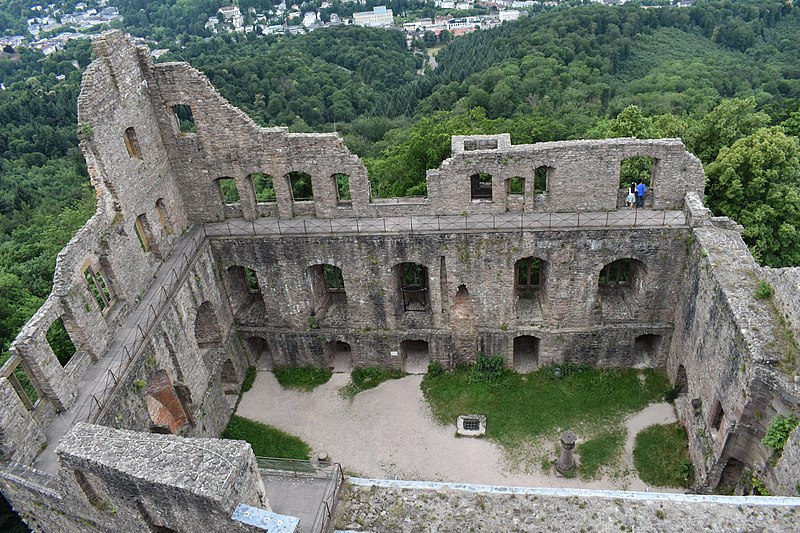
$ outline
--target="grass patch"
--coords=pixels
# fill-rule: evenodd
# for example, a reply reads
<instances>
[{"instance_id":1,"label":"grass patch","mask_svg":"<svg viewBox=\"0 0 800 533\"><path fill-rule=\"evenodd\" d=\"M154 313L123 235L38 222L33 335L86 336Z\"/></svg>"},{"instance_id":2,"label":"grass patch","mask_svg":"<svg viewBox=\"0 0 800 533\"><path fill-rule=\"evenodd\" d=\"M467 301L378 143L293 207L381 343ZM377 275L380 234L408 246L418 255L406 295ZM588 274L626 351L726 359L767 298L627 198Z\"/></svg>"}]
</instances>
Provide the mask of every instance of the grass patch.
<instances>
[{"instance_id":1,"label":"grass patch","mask_svg":"<svg viewBox=\"0 0 800 533\"><path fill-rule=\"evenodd\" d=\"M560 364L561 376L556 378L553 367L546 367L524 376L505 369L498 380L491 382L470 382L471 368L464 368L435 377L426 376L422 383L422 391L432 410L435 419L442 424L453 424L459 414L477 413L486 415L488 420L487 436L506 446L515 446L526 440L532 440L554 433L559 428L567 428L584 435L619 424L626 415L640 410L650 403L660 401L669 384L665 374L657 370L616 369L598 370L578 365Z\"/></svg>"},{"instance_id":2,"label":"grass patch","mask_svg":"<svg viewBox=\"0 0 800 533\"><path fill-rule=\"evenodd\" d=\"M644 429L636 437L633 453L634 464L644 482L652 485L664 487L689 487L693 477L693 467L688 455L688 441L685 429L676 423L665 425L654 425Z\"/></svg>"},{"instance_id":3,"label":"grass patch","mask_svg":"<svg viewBox=\"0 0 800 533\"><path fill-rule=\"evenodd\" d=\"M352 371L351 376L351 380L348 384L341 388L339 392L341 396L348 399L352 399L361 391L376 387L380 384L390 379L398 379L404 377L406 374L399 370L389 370L377 367L368 367L366 368L357 368Z\"/></svg>"},{"instance_id":4,"label":"grass patch","mask_svg":"<svg viewBox=\"0 0 800 533\"><path fill-rule=\"evenodd\" d=\"M284 388L305 391L310 391L318 386L328 382L332 375L332 371L328 368L308 367L291 368L290 367L279 367L272 370L275 376L280 385Z\"/></svg>"},{"instance_id":5,"label":"grass patch","mask_svg":"<svg viewBox=\"0 0 800 533\"><path fill-rule=\"evenodd\" d=\"M225 439L244 440L250 443L256 456L308 460L311 452L310 446L300 439L273 427L237 415L233 415L220 437Z\"/></svg>"},{"instance_id":6,"label":"grass patch","mask_svg":"<svg viewBox=\"0 0 800 533\"><path fill-rule=\"evenodd\" d=\"M624 444L627 431L623 428L617 428L598 435L580 444L577 451L580 456L580 474L583 479L594 479L598 474L600 468L613 462L620 454Z\"/></svg>"}]
</instances>

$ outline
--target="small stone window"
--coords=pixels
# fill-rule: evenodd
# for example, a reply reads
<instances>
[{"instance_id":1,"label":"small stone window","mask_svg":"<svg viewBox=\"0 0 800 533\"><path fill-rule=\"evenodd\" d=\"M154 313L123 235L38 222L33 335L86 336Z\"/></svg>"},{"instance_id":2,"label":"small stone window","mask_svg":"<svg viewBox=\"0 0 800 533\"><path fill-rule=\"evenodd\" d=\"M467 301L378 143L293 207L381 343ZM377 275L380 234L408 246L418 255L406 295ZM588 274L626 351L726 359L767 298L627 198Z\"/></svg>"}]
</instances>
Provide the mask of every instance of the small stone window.
<instances>
[{"instance_id":1,"label":"small stone window","mask_svg":"<svg viewBox=\"0 0 800 533\"><path fill-rule=\"evenodd\" d=\"M713 430L716 431L720 430L722 420L724 416L724 411L720 401L717 401L712 412L710 424Z\"/></svg>"},{"instance_id":2,"label":"small stone window","mask_svg":"<svg viewBox=\"0 0 800 533\"><path fill-rule=\"evenodd\" d=\"M524 195L525 178L516 176L507 180L507 191L508 195Z\"/></svg>"},{"instance_id":3,"label":"small stone window","mask_svg":"<svg viewBox=\"0 0 800 533\"><path fill-rule=\"evenodd\" d=\"M196 127L191 107L185 104L174 104L172 107L179 135L183 135L197 132Z\"/></svg>"},{"instance_id":4,"label":"small stone window","mask_svg":"<svg viewBox=\"0 0 800 533\"><path fill-rule=\"evenodd\" d=\"M136 219L134 226L135 233L144 252L153 252L156 256L160 255L157 247L153 238L153 234L146 216L145 214L141 214Z\"/></svg>"},{"instance_id":5,"label":"small stone window","mask_svg":"<svg viewBox=\"0 0 800 533\"><path fill-rule=\"evenodd\" d=\"M328 292L344 292L345 288L342 270L338 267L328 264L324 264L324 273Z\"/></svg>"},{"instance_id":6,"label":"small stone window","mask_svg":"<svg viewBox=\"0 0 800 533\"><path fill-rule=\"evenodd\" d=\"M220 197L225 205L234 205L240 203L240 198L235 178L220 178L216 180L219 191Z\"/></svg>"},{"instance_id":7,"label":"small stone window","mask_svg":"<svg viewBox=\"0 0 800 533\"><path fill-rule=\"evenodd\" d=\"M39 394L37 389L30 378L28 373L20 362L6 377L13 387L18 396L28 410L33 410L39 399Z\"/></svg>"},{"instance_id":8,"label":"small stone window","mask_svg":"<svg viewBox=\"0 0 800 533\"><path fill-rule=\"evenodd\" d=\"M155 204L155 208L160 224L164 231L168 234L172 234L172 228L171 224L169 220L168 214L165 203L163 198L159 198Z\"/></svg>"},{"instance_id":9,"label":"small stone window","mask_svg":"<svg viewBox=\"0 0 800 533\"><path fill-rule=\"evenodd\" d=\"M516 274L516 289L518 294L522 297L526 297L534 293L539 289L542 271L542 261L534 257L527 257L517 261L515 266Z\"/></svg>"},{"instance_id":10,"label":"small stone window","mask_svg":"<svg viewBox=\"0 0 800 533\"><path fill-rule=\"evenodd\" d=\"M402 297L404 311L427 311L428 307L428 269L423 265L415 263L402 263L398 266L399 286Z\"/></svg>"},{"instance_id":11,"label":"small stone window","mask_svg":"<svg viewBox=\"0 0 800 533\"><path fill-rule=\"evenodd\" d=\"M133 127L130 127L125 130L124 135L124 139L125 145L129 155L129 157L133 158L142 159L141 153L136 133Z\"/></svg>"},{"instance_id":12,"label":"small stone window","mask_svg":"<svg viewBox=\"0 0 800 533\"><path fill-rule=\"evenodd\" d=\"M83 274L87 284L87 288L94 298L100 309L102 311L111 306L113 302L113 296L106 279L101 271L95 271L92 267L88 267Z\"/></svg>"},{"instance_id":13,"label":"small stone window","mask_svg":"<svg viewBox=\"0 0 800 533\"><path fill-rule=\"evenodd\" d=\"M100 482L92 475L75 469L73 472L77 484L90 504L96 509L102 511L108 510L110 506L100 487Z\"/></svg>"},{"instance_id":14,"label":"small stone window","mask_svg":"<svg viewBox=\"0 0 800 533\"><path fill-rule=\"evenodd\" d=\"M552 167L544 166L539 166L534 171L534 194L543 194L548 192L549 180L554 170Z\"/></svg>"},{"instance_id":15,"label":"small stone window","mask_svg":"<svg viewBox=\"0 0 800 533\"><path fill-rule=\"evenodd\" d=\"M471 200L492 200L492 175L487 173L478 173L470 176L471 192Z\"/></svg>"},{"instance_id":16,"label":"small stone window","mask_svg":"<svg viewBox=\"0 0 800 533\"><path fill-rule=\"evenodd\" d=\"M628 285L631 278L631 260L628 258L623 258L606 265L602 268L599 278L599 286L611 287Z\"/></svg>"},{"instance_id":17,"label":"small stone window","mask_svg":"<svg viewBox=\"0 0 800 533\"><path fill-rule=\"evenodd\" d=\"M350 180L350 176L342 173L337 173L332 176L334 186L337 192L337 205L351 205Z\"/></svg>"},{"instance_id":18,"label":"small stone window","mask_svg":"<svg viewBox=\"0 0 800 533\"><path fill-rule=\"evenodd\" d=\"M312 180L311 176L304 172L293 171L286 175L291 192L293 201L313 201L314 199Z\"/></svg>"},{"instance_id":19,"label":"small stone window","mask_svg":"<svg viewBox=\"0 0 800 533\"><path fill-rule=\"evenodd\" d=\"M65 366L76 352L76 349L66 329L62 318L57 318L51 325L46 334L46 339L51 348L62 366Z\"/></svg>"},{"instance_id":20,"label":"small stone window","mask_svg":"<svg viewBox=\"0 0 800 533\"><path fill-rule=\"evenodd\" d=\"M261 291L257 276L254 270L247 267L243 267L244 275L245 280L250 293L260 293Z\"/></svg>"},{"instance_id":21,"label":"small stone window","mask_svg":"<svg viewBox=\"0 0 800 533\"><path fill-rule=\"evenodd\" d=\"M276 200L276 194L274 188L273 179L271 175L260 173L254 173L250 175L253 185L256 201L260 203L274 203Z\"/></svg>"}]
</instances>

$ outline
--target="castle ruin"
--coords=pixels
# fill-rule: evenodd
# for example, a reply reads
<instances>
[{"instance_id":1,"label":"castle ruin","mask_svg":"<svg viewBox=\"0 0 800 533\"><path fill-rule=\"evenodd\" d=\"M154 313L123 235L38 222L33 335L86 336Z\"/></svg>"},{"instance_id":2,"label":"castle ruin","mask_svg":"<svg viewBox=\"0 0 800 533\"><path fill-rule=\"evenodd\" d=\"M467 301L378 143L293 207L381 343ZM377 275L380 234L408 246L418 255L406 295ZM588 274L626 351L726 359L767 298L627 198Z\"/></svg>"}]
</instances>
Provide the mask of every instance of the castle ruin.
<instances>
[{"instance_id":1,"label":"castle ruin","mask_svg":"<svg viewBox=\"0 0 800 533\"><path fill-rule=\"evenodd\" d=\"M759 267L741 239L741 227L703 207L704 176L701 164L678 139L573 141L512 145L509 135L453 136L451 157L427 175L427 198L372 198L366 168L335 134L292 134L284 128L262 128L223 99L203 74L184 63L153 64L147 49L133 46L120 31L111 31L94 41L96 59L85 71L78 107L81 145L97 195L98 210L58 256L52 293L11 346L11 358L0 371L0 488L29 525L36 531L259 531L265 528L241 518L241 505L256 515L271 509L250 445L217 439L229 418L247 367L265 358L276 365L351 368L377 365L419 374L434 360L448 368L475 360L479 352L504 356L507 366L522 371L566 361L601 367L663 367L679 391L678 416L688 432L699 492L736 484L744 472L756 472L773 494L797 497L800 480L800 430L794 430L779 460L761 441L775 416L796 413L800 394L797 361L790 358L800 332L800 269ZM628 210L619 187L621 162L632 157L653 158L646 210ZM60 320L77 350L63 366L47 341L47 331ZM759 300L753 296L761 279L773 286L773 298Z\"/></svg>"}]
</instances>

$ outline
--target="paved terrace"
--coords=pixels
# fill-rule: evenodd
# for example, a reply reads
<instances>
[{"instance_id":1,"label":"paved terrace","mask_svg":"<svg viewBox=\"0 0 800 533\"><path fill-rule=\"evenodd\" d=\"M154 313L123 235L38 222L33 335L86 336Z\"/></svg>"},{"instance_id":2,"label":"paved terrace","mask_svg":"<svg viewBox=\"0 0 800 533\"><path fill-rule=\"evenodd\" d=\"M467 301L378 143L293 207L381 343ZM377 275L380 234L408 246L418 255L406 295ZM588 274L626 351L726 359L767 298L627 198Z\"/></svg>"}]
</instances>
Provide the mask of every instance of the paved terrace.
<instances>
[{"instance_id":1,"label":"paved terrace","mask_svg":"<svg viewBox=\"0 0 800 533\"><path fill-rule=\"evenodd\" d=\"M374 234L497 231L560 230L581 229L682 227L686 225L684 211L635 210L620 209L615 211L589 213L510 213L495 215L389 217L379 218L347 218L327 219L307 218L289 219L263 218L252 222L239 219L194 226L183 237L157 270L152 282L138 302L128 301L135 307L118 329L109 347L99 360L89 368L79 383L77 399L71 407L58 415L46 430L48 444L33 464L36 469L52 474L57 473L58 465L55 449L69 427L80 421L92 423L96 421L141 349L149 340L149 333L162 316L177 290L184 282L193 264L208 242L208 238L232 236L272 237L278 235Z\"/></svg>"}]
</instances>

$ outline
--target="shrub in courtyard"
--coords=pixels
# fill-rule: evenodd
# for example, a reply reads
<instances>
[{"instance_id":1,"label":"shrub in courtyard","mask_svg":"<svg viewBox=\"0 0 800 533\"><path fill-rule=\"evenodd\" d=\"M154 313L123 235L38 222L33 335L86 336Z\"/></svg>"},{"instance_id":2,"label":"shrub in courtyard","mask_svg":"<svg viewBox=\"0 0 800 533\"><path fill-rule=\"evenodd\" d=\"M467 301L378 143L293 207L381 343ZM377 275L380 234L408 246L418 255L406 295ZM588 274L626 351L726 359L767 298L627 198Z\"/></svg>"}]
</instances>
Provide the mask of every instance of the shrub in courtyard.
<instances>
[{"instance_id":1,"label":"shrub in courtyard","mask_svg":"<svg viewBox=\"0 0 800 533\"><path fill-rule=\"evenodd\" d=\"M470 369L468 380L469 383L489 383L499 381L503 376L505 372L503 365L504 361L502 356L490 356L480 353L475 364Z\"/></svg>"}]
</instances>

